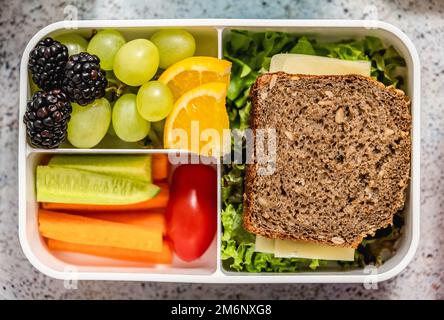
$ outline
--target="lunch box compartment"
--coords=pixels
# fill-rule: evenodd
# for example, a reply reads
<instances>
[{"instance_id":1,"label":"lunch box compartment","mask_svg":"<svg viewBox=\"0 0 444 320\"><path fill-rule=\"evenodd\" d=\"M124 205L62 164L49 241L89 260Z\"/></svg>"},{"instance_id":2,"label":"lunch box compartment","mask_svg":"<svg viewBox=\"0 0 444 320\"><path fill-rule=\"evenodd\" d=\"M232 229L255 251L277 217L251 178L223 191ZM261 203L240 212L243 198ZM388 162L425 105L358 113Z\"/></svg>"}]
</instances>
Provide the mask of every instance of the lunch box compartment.
<instances>
[{"instance_id":1,"label":"lunch box compartment","mask_svg":"<svg viewBox=\"0 0 444 320\"><path fill-rule=\"evenodd\" d=\"M218 32L216 28L210 27L187 27L186 30L192 34L196 41L196 49L195 56L209 56L218 57ZM117 138L107 134L102 141L92 149L140 149L142 148L140 144L136 142L125 142ZM127 41L140 38L144 38L149 39L153 33L159 30L159 27L148 27L144 28L138 27L132 28L118 28ZM91 31L96 28L80 28L76 30L72 30L58 29L45 35L52 37L68 33L76 32L87 38L91 37ZM77 149L70 144L68 140L59 147L59 150L66 149ZM35 149L28 143L30 150ZM29 97L31 96L29 87L28 89ZM99 29L107 29L106 27ZM114 28L108 28L109 29L116 29Z\"/></svg>"},{"instance_id":2,"label":"lunch box compartment","mask_svg":"<svg viewBox=\"0 0 444 320\"><path fill-rule=\"evenodd\" d=\"M182 261L176 256L173 257L173 261L171 265L154 265L146 263L118 260L106 258L96 257L89 255L77 253L52 251L48 249L44 240L38 230L38 223L37 218L38 204L35 198L35 173L37 165L46 164L52 154L42 152L40 153L31 153L27 158L27 169L26 212L25 218L26 222L26 227L25 234L27 241L31 246L32 253L35 259L51 270L58 272L103 272L107 270L111 272L129 272L134 273L143 272L157 274L208 275L214 273L216 269L216 249L217 241L215 237L212 243L203 256L196 260L189 263Z\"/></svg>"},{"instance_id":3,"label":"lunch box compartment","mask_svg":"<svg viewBox=\"0 0 444 320\"><path fill-rule=\"evenodd\" d=\"M353 28L339 26L326 29L316 27L296 28L284 26L271 28L254 26L231 26L223 29L222 34L222 46L230 36L231 30L241 29L256 32L263 32L268 30L275 31L279 31L301 36L305 36L316 39L319 43L326 42L332 42L350 39L358 39L367 36L371 36L379 38L388 46L393 45L394 47L406 61L405 75L403 74L405 80L404 89L409 97L412 97L416 83L414 70L416 61L415 61L406 45L400 39L394 38L394 35L386 30L367 28L364 33ZM412 233L408 231L415 227L413 225L412 207L413 199L411 195L414 186L412 182L406 193L406 201L403 213L405 219L404 232L398 241L395 245L397 252L394 256L390 258L380 267L376 269L371 266L366 269L358 268L347 269L345 272L337 265L329 262L327 266L322 267L322 271L336 276L340 276L344 274L351 275L372 275L372 273L382 274L391 270L399 264L399 257L407 255L409 250L416 240L412 239ZM221 261L220 268L227 276L241 276L251 274L247 272L238 272L234 271L229 268L230 261ZM305 275L320 274L319 270L313 272L307 268L304 272L296 273ZM282 275L282 273L274 273L272 274ZM412 158L416 157L412 153ZM416 127L414 118L414 127Z\"/></svg>"},{"instance_id":4,"label":"lunch box compartment","mask_svg":"<svg viewBox=\"0 0 444 320\"><path fill-rule=\"evenodd\" d=\"M346 282L373 283L391 278L403 270L412 258L419 240L419 194L420 120L419 116L420 80L419 58L412 43L405 34L392 25L377 21L329 20L260 20L200 19L198 20L139 20L117 21L76 21L77 30L66 30L66 22L59 22L48 26L39 31L30 41L24 52L21 66L20 119L22 119L30 93L27 65L29 53L38 41L45 36L71 32L79 32L86 36L93 29L115 29L123 33L127 40L141 37L146 38L157 30L176 27L188 30L196 37L197 49L196 55L207 55L222 58L222 41L232 29L247 29L257 31L281 31L313 37L321 41L333 41L373 36L380 38L388 45L393 45L404 58L406 62L405 90L411 99L412 125L412 163L411 182L406 196L404 233L399 242L396 254L379 268L370 267L344 271L336 267L328 268L317 271L307 271L296 273L257 273L233 272L226 269L220 257L221 229L219 200L218 231L212 244L203 257L192 263L185 263L175 259L171 266L152 266L70 253L54 254L48 250L38 231L37 220L37 204L35 200L34 174L36 165L45 158L55 153L96 154L118 153L125 154L152 153L169 153L175 150L143 149L137 143L126 143L107 137L94 149L75 149L67 143L58 149L46 150L32 148L27 142L24 123L20 122L19 138L19 234L22 247L29 261L39 270L49 276L61 279L157 281L215 283L275 283ZM221 178L221 166L217 165L218 178ZM218 179L218 199L220 200L220 179Z\"/></svg>"}]
</instances>

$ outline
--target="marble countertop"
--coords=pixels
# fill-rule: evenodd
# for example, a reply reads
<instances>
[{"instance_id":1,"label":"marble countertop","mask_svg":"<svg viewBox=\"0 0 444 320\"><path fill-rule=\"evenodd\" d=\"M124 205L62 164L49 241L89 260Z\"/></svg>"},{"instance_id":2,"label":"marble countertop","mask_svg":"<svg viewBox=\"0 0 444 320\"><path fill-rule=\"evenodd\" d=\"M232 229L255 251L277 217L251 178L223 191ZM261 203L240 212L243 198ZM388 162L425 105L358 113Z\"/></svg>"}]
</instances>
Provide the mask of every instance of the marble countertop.
<instances>
[{"instance_id":1,"label":"marble countertop","mask_svg":"<svg viewBox=\"0 0 444 320\"><path fill-rule=\"evenodd\" d=\"M0 299L124 299L128 298L155 299L201 299L261 299L265 298L280 299L399 299L444 299L444 253L442 249L444 244L444 104L444 4L441 0L412 1L397 0L388 2L382 0L366 1L335 1L247 0L208 1L152 0L143 2L138 0L109 0L75 1L69 2L76 7L79 19L191 18L318 18L363 19L369 16L387 21L399 27L412 39L419 53L422 65L422 97L421 114L422 118L421 165L421 237L420 244L414 259L402 273L393 279L380 284L376 290L366 290L362 284L340 285L336 284L216 285L195 284L80 281L76 290L66 290L62 281L48 278L33 268L23 255L17 235L17 163L19 83L19 62L25 46L31 37L41 28L55 21L64 20L67 3L53 0L37 1L2 1L0 8L0 269Z\"/></svg>"}]
</instances>

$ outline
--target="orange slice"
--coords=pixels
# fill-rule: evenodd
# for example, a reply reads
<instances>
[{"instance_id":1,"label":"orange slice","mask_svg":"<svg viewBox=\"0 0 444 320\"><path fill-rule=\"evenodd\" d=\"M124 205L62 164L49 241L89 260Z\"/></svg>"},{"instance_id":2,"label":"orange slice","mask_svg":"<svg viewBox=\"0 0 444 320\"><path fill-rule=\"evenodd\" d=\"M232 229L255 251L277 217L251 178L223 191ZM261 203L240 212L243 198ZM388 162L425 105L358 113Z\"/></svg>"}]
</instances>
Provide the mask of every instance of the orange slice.
<instances>
[{"instance_id":1,"label":"orange slice","mask_svg":"<svg viewBox=\"0 0 444 320\"><path fill-rule=\"evenodd\" d=\"M221 82L229 85L231 66L231 62L212 57L194 56L180 61L167 68L161 75L158 80L168 86L171 90L176 100L184 93L202 84L213 82Z\"/></svg>"},{"instance_id":2,"label":"orange slice","mask_svg":"<svg viewBox=\"0 0 444 320\"><path fill-rule=\"evenodd\" d=\"M173 109L167 118L165 123L164 134L164 144L166 148L173 149L186 150L200 155L217 157L225 153L229 148L230 143L229 134L229 123L228 115L226 110L225 103L227 88L227 84L220 82L211 82L197 87L188 91L179 98L175 103Z\"/></svg>"}]
</instances>

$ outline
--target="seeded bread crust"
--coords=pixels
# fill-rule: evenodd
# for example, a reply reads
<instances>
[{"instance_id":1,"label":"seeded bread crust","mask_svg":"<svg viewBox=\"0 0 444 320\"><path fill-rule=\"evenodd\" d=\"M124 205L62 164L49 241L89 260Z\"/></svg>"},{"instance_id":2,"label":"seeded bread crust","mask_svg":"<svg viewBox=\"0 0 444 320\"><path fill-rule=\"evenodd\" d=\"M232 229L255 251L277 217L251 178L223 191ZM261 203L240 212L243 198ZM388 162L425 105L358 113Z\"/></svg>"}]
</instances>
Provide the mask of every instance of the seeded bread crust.
<instances>
[{"instance_id":1,"label":"seeded bread crust","mask_svg":"<svg viewBox=\"0 0 444 320\"><path fill-rule=\"evenodd\" d=\"M259 77L251 90L252 107L250 117L250 124L255 136L255 130L261 128L275 128L277 133L276 171L270 176L258 175L259 163L247 164L245 184L243 224L247 231L270 238L307 241L334 246L357 248L364 238L393 223L393 215L403 208L410 177L411 127L410 102L403 92L367 77L356 75L333 76L292 75L282 72L264 74Z\"/></svg>"}]
</instances>

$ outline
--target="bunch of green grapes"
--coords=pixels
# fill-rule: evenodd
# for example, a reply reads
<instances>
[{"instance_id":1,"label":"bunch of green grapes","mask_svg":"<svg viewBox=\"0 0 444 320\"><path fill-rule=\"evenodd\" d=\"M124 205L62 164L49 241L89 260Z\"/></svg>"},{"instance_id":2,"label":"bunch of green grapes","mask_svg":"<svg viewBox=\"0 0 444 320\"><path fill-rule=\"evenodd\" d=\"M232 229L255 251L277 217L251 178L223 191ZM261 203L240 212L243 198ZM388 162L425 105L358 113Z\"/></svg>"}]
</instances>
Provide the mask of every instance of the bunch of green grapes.
<instances>
[{"instance_id":1,"label":"bunch of green grapes","mask_svg":"<svg viewBox=\"0 0 444 320\"><path fill-rule=\"evenodd\" d=\"M140 141L148 135L152 122L159 122L166 118L173 108L174 98L168 86L153 79L160 70L164 69L181 60L194 55L196 45L193 36L186 31L178 29L167 29L156 32L150 39L136 39L127 42L124 36L119 31L107 29L99 31L88 41L78 34L66 34L55 38L67 46L70 55L85 51L99 57L101 68L107 71L108 86L106 98L100 99L85 107L74 105L73 111L68 130L68 139L73 146L80 148L90 148L98 144L106 133L116 136L124 141L131 142Z\"/></svg>"}]
</instances>

